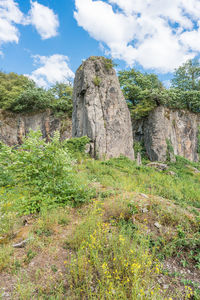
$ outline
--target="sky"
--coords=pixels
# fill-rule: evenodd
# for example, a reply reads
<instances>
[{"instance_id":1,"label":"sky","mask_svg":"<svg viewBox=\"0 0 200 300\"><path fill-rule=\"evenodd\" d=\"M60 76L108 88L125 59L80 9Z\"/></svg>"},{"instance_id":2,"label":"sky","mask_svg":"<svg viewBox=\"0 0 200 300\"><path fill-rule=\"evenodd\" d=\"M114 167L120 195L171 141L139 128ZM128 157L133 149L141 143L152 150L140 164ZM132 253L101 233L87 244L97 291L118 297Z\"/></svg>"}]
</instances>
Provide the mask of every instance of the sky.
<instances>
[{"instance_id":1,"label":"sky","mask_svg":"<svg viewBox=\"0 0 200 300\"><path fill-rule=\"evenodd\" d=\"M40 86L47 88L57 82L64 82L73 81L74 75L81 62L91 56L99 56L103 55L114 60L117 65L117 70L129 69L133 67L143 72L155 72L167 87L174 70L189 59L200 56L200 0L40 0L36 1L22 0L0 0L0 71L24 74L32 79Z\"/></svg>"}]
</instances>

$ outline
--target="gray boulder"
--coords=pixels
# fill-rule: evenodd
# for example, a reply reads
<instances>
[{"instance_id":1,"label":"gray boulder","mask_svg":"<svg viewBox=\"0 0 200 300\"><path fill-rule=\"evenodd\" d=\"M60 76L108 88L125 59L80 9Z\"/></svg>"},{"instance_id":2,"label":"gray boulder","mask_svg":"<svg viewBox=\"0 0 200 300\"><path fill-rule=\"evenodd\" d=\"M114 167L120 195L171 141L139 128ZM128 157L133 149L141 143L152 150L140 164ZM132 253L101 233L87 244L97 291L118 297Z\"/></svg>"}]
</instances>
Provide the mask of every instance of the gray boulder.
<instances>
[{"instance_id":1,"label":"gray boulder","mask_svg":"<svg viewBox=\"0 0 200 300\"><path fill-rule=\"evenodd\" d=\"M115 71L112 66L111 61L103 57L90 57L80 66L76 73L74 84L73 101L72 132L72 136L75 137L88 136L91 140L89 153L96 158L105 158L118 157L122 155L134 160L133 142L131 120L129 111L125 100L121 91L118 79Z\"/></svg>"}]
</instances>

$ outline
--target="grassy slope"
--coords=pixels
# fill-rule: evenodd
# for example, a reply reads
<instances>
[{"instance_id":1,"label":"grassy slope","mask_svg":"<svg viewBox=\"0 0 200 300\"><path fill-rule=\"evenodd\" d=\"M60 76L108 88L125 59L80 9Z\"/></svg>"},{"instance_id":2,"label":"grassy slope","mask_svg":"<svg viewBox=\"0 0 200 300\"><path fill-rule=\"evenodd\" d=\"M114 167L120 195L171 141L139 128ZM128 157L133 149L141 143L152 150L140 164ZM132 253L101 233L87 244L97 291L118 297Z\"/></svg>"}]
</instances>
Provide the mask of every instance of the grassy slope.
<instances>
[{"instance_id":1,"label":"grassy slope","mask_svg":"<svg viewBox=\"0 0 200 300\"><path fill-rule=\"evenodd\" d=\"M13 209L19 195L9 186L1 188L0 199L5 202L3 209L8 212L6 221L1 223L0 246L0 293L3 299L173 299L200 299L198 288L200 284L200 255L199 251L200 243L199 233L200 199L200 174L195 172L192 167L200 168L199 164L191 164L186 160L179 158L176 164L170 164L170 169L177 174L173 176L146 166L137 167L134 162L122 158L102 162L89 159L81 160L75 168L82 182L87 182L91 188L95 188L97 195L95 199L77 208L63 207L50 210L45 208L38 214L19 217ZM13 248L12 245L27 238L29 239L24 248ZM20 195L21 199L29 197L21 186Z\"/></svg>"}]
</instances>

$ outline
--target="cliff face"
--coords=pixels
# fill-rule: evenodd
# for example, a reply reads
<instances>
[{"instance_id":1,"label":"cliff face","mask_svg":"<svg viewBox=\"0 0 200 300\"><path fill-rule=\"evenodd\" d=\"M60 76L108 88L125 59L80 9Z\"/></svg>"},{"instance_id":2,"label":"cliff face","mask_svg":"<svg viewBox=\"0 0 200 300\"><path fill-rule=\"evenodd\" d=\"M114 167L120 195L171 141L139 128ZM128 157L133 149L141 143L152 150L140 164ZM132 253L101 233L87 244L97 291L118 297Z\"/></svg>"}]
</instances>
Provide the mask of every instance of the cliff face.
<instances>
[{"instance_id":1,"label":"cliff face","mask_svg":"<svg viewBox=\"0 0 200 300\"><path fill-rule=\"evenodd\" d=\"M141 120L133 121L133 137L134 141L143 141L148 155L149 159L153 161L165 161L169 153L169 142L172 147L175 155L180 155L192 161L198 161L198 155L197 151L198 145L198 135L200 124L200 114L196 114L182 110L172 110L162 107L158 107L153 111L151 112L147 118ZM22 138L28 133L30 129L35 130L40 129L45 139L49 140L56 130L60 131L61 139L71 138L72 122L68 117L58 117L49 111L33 113L16 114L9 112L0 110L0 140L11 146L22 143ZM131 125L129 133L132 133Z\"/></svg>"},{"instance_id":2,"label":"cliff face","mask_svg":"<svg viewBox=\"0 0 200 300\"><path fill-rule=\"evenodd\" d=\"M147 118L138 121L133 121L133 132L134 140L143 141L148 155L151 161L165 161L169 152L169 146L173 148L174 154L177 155L182 156L192 161L198 161L198 155L197 151L198 145L198 134L200 123L200 114L195 114L188 111L182 110L174 110L162 107L158 107L153 111L151 112Z\"/></svg>"},{"instance_id":3,"label":"cliff face","mask_svg":"<svg viewBox=\"0 0 200 300\"><path fill-rule=\"evenodd\" d=\"M49 111L30 113L17 114L6 111L0 110L0 140L10 146L22 143L23 136L26 136L30 129L34 130L38 130L40 129L45 139L49 140L53 134L56 130L60 131L61 139L71 138L71 121L66 117L57 117Z\"/></svg>"}]
</instances>

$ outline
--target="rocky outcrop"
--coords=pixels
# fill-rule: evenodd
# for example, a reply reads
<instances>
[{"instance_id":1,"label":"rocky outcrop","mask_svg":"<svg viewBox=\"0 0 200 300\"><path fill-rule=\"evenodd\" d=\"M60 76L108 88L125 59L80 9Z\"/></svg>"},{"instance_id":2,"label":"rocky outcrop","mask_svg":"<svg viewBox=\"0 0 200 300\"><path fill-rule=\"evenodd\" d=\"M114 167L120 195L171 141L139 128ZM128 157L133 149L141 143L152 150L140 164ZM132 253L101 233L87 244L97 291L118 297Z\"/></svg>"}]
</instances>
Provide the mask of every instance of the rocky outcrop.
<instances>
[{"instance_id":1,"label":"rocky outcrop","mask_svg":"<svg viewBox=\"0 0 200 300\"><path fill-rule=\"evenodd\" d=\"M134 140L143 141L147 154L151 161L166 161L167 157L173 159L173 154L182 156L192 161L198 161L198 155L197 151L198 147L198 134L200 123L200 114L196 114L185 110L175 110L162 107L158 107L151 112L147 118L141 120L133 121L133 132Z\"/></svg>"},{"instance_id":2,"label":"rocky outcrop","mask_svg":"<svg viewBox=\"0 0 200 300\"><path fill-rule=\"evenodd\" d=\"M79 67L76 73L74 84L72 128L72 133L73 137L87 136L91 139L90 148L90 153L93 157L106 158L117 157L121 155L121 154L134 160L132 129L130 115L126 102L121 91L118 79L110 61L102 57L91 57Z\"/></svg>"},{"instance_id":3,"label":"rocky outcrop","mask_svg":"<svg viewBox=\"0 0 200 300\"><path fill-rule=\"evenodd\" d=\"M6 111L0 110L0 140L10 146L16 145L17 144L21 144L24 136L26 136L30 129L35 130L41 130L43 136L47 141L51 138L56 130L60 131L61 139L71 138L71 120L67 117L64 116L60 117L56 117L51 111L47 111L30 113L13 113Z\"/></svg>"}]
</instances>

